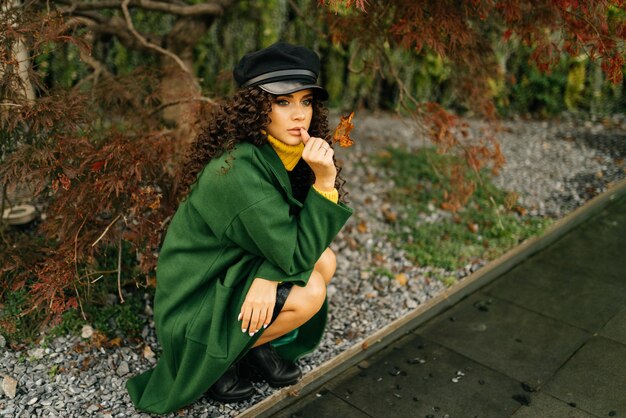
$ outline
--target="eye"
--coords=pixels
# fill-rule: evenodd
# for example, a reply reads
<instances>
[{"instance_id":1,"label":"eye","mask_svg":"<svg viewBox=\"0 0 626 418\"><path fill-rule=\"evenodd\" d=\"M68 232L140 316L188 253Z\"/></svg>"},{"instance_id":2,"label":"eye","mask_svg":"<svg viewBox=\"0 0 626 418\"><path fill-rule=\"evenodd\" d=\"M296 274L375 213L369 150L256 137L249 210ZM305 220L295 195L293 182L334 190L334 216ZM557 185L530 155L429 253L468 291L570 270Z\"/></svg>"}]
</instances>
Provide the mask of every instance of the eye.
<instances>
[{"instance_id":1,"label":"eye","mask_svg":"<svg viewBox=\"0 0 626 418\"><path fill-rule=\"evenodd\" d=\"M302 101L303 106L304 105L307 106L311 106L313 103L313 99L311 98L307 98Z\"/></svg>"},{"instance_id":2,"label":"eye","mask_svg":"<svg viewBox=\"0 0 626 418\"><path fill-rule=\"evenodd\" d=\"M289 101L286 99L281 99L283 98L275 100L275 104L277 104L279 106L285 106L289 105Z\"/></svg>"}]
</instances>

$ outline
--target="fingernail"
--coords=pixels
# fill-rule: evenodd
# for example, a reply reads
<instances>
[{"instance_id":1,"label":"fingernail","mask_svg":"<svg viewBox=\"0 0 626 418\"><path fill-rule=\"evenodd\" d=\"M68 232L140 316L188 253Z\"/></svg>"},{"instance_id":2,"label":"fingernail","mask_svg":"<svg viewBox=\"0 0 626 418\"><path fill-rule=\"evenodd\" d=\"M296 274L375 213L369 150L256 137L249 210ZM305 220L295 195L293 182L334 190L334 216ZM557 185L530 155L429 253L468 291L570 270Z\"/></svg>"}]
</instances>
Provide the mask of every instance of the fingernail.
<instances>
[{"instance_id":1,"label":"fingernail","mask_svg":"<svg viewBox=\"0 0 626 418\"><path fill-rule=\"evenodd\" d=\"M249 335L250 337L254 336L255 332L250 332Z\"/></svg>"},{"instance_id":2,"label":"fingernail","mask_svg":"<svg viewBox=\"0 0 626 418\"><path fill-rule=\"evenodd\" d=\"M245 333L246 333L247 329L242 329L242 332Z\"/></svg>"},{"instance_id":3,"label":"fingernail","mask_svg":"<svg viewBox=\"0 0 626 418\"><path fill-rule=\"evenodd\" d=\"M240 313L237 320L240 321L242 318L242 313Z\"/></svg>"},{"instance_id":4,"label":"fingernail","mask_svg":"<svg viewBox=\"0 0 626 418\"><path fill-rule=\"evenodd\" d=\"M263 327L264 329L268 327L268 324L264 324Z\"/></svg>"}]
</instances>

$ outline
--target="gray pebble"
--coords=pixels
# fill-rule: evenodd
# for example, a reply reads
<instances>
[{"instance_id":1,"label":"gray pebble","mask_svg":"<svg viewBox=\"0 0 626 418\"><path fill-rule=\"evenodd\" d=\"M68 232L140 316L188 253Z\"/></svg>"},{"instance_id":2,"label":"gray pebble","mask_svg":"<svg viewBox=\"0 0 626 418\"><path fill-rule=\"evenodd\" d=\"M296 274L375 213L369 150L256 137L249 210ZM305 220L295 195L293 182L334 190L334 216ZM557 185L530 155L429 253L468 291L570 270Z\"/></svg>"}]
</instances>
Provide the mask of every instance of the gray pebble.
<instances>
[{"instance_id":1,"label":"gray pebble","mask_svg":"<svg viewBox=\"0 0 626 418\"><path fill-rule=\"evenodd\" d=\"M129 373L129 366L127 362L126 361L122 361L116 370L116 372L119 376L123 376Z\"/></svg>"}]
</instances>

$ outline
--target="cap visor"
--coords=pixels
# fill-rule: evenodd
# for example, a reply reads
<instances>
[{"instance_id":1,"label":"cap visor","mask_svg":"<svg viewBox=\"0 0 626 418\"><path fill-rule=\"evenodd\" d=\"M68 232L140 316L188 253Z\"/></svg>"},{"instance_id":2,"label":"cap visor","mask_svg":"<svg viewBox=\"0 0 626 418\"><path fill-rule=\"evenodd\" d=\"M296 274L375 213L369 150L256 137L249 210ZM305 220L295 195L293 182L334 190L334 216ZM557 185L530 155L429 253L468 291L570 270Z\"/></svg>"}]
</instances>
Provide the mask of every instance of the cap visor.
<instances>
[{"instance_id":1,"label":"cap visor","mask_svg":"<svg viewBox=\"0 0 626 418\"><path fill-rule=\"evenodd\" d=\"M314 84L310 84L293 81L278 81L275 82L258 85L258 87L269 93L276 95L285 95L307 89L312 89L321 100L328 100L328 92L321 86Z\"/></svg>"}]
</instances>

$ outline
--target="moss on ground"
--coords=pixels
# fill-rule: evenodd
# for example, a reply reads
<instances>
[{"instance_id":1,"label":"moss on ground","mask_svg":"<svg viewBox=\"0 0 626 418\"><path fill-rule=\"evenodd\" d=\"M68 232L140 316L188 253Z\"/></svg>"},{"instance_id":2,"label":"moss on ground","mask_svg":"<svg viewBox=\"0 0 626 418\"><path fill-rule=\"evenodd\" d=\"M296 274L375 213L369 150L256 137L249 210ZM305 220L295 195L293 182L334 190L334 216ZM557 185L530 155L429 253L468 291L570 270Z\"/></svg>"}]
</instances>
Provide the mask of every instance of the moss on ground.
<instances>
[{"instance_id":1,"label":"moss on ground","mask_svg":"<svg viewBox=\"0 0 626 418\"><path fill-rule=\"evenodd\" d=\"M374 164L381 168L395 184L387 197L399 215L388 237L399 247L404 249L411 260L419 265L425 265L452 270L461 268L465 265L479 260L494 259L526 239L539 234L551 223L551 219L528 216L514 204L515 198L514 194L498 189L489 179L487 174L471 178L479 185L465 207L455 213L441 211L440 207L445 191L450 187L449 180L442 174L455 157L439 154L432 149L421 149L415 152L391 148L374 158Z\"/></svg>"}]
</instances>

